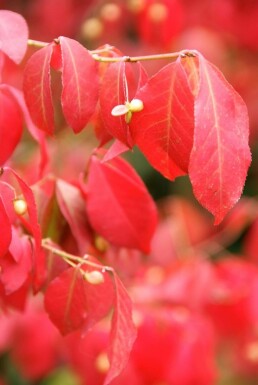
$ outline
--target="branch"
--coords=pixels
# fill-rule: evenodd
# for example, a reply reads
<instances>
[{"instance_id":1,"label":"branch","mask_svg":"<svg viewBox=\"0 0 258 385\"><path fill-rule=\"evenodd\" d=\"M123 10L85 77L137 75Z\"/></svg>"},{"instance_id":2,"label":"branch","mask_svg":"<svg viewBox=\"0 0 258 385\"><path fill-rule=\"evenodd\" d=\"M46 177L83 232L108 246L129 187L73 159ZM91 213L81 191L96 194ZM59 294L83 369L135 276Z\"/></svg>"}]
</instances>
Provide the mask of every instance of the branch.
<instances>
[{"instance_id":1,"label":"branch","mask_svg":"<svg viewBox=\"0 0 258 385\"><path fill-rule=\"evenodd\" d=\"M181 57L195 57L196 53L193 51L180 51L178 52L159 54L140 56L136 56L132 57L128 56L116 57L107 57L99 56L98 54L94 53L92 55L93 59L99 62L123 62L129 62L131 63L141 61L157 60L168 59L174 59L180 56Z\"/></svg>"},{"instance_id":2,"label":"branch","mask_svg":"<svg viewBox=\"0 0 258 385\"><path fill-rule=\"evenodd\" d=\"M114 62L128 62L130 63L142 61L156 60L169 59L175 59L180 56L181 58L188 57L196 57L196 51L190 51L184 50L176 52L166 53L162 54L158 54L139 56L130 56L110 57L100 56L101 53L109 52L115 47L109 46L103 47L105 48L89 51L91 54L93 59L99 62L113 63ZM27 43L29 47L30 46L39 48L43 48L50 43L29 39ZM57 44L59 44L59 38L52 40Z\"/></svg>"},{"instance_id":3,"label":"branch","mask_svg":"<svg viewBox=\"0 0 258 385\"><path fill-rule=\"evenodd\" d=\"M102 265L89 260L90 255L86 254L82 257L71 254L59 249L55 247L50 243L52 241L49 239L43 239L41 244L44 249L49 251L56 255L57 255L61 257L70 265L76 268L77 264L84 264L93 267L102 271L108 271L112 273L114 272L113 268L108 266L104 266Z\"/></svg>"}]
</instances>

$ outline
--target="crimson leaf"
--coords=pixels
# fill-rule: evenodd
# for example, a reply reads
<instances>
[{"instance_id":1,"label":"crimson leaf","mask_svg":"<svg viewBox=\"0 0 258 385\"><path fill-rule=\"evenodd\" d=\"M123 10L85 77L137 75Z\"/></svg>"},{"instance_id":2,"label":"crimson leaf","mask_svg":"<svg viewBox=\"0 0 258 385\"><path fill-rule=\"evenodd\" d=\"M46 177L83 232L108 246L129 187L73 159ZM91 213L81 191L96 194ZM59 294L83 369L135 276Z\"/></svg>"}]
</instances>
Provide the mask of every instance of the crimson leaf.
<instances>
[{"instance_id":1,"label":"crimson leaf","mask_svg":"<svg viewBox=\"0 0 258 385\"><path fill-rule=\"evenodd\" d=\"M119 116L112 116L111 112L114 107L118 105L123 105L131 98L130 94L132 94L136 86L132 71L131 64L123 62L117 62L109 65L103 78L100 90L100 105L103 122L108 132L114 137L122 142L130 148L133 144L128 124L126 122L125 115Z\"/></svg>"},{"instance_id":2,"label":"crimson leaf","mask_svg":"<svg viewBox=\"0 0 258 385\"><path fill-rule=\"evenodd\" d=\"M4 256L8 250L12 235L11 234L11 225L3 203L1 196L0 198L0 218L1 228L0 247L0 257Z\"/></svg>"},{"instance_id":3,"label":"crimson leaf","mask_svg":"<svg viewBox=\"0 0 258 385\"><path fill-rule=\"evenodd\" d=\"M219 70L205 59L199 53L199 91L196 97L195 106L195 118L194 141L193 148L191 154L189 168L189 174L194 193L199 202L213 214L215 218L215 224L219 224L227 213L238 200L241 195L245 181L247 172L251 159L250 150L248 145L249 127L247 108L240 96L226 80Z\"/></svg>"},{"instance_id":4,"label":"crimson leaf","mask_svg":"<svg viewBox=\"0 0 258 385\"><path fill-rule=\"evenodd\" d=\"M59 38L62 54L62 78L63 88L61 98L62 106L64 115L68 123L73 129L75 133L80 132L85 126L95 111L98 98L98 77L96 63L87 50L75 40L64 37Z\"/></svg>"},{"instance_id":5,"label":"crimson leaf","mask_svg":"<svg viewBox=\"0 0 258 385\"><path fill-rule=\"evenodd\" d=\"M89 225L85 213L85 203L83 199L79 189L72 185L60 179L56 183L56 194L58 203L61 211L68 223L74 236L78 243L79 249L83 254L88 248L90 240Z\"/></svg>"},{"instance_id":6,"label":"crimson leaf","mask_svg":"<svg viewBox=\"0 0 258 385\"><path fill-rule=\"evenodd\" d=\"M20 109L16 101L10 93L5 91L0 85L0 142L5 144L1 146L0 159L0 164L3 164L10 157L20 140L22 133L23 124L22 123L22 117Z\"/></svg>"},{"instance_id":7,"label":"crimson leaf","mask_svg":"<svg viewBox=\"0 0 258 385\"><path fill-rule=\"evenodd\" d=\"M27 107L25 102L23 93L19 90L11 86L7 85L2 85L2 89L6 89L15 99L19 106L23 114L24 120L27 128L30 133L34 139L38 142L40 146L41 158L39 167L39 171L40 177L43 172L48 162L48 155L46 139L46 134L41 130L33 123L31 118Z\"/></svg>"},{"instance_id":8,"label":"crimson leaf","mask_svg":"<svg viewBox=\"0 0 258 385\"><path fill-rule=\"evenodd\" d=\"M97 285L89 283L83 276L84 271L92 271L92 268L79 265L74 268L69 268L63 272L50 283L45 294L45 306L50 318L60 331L64 335L78 329L84 330L92 326L106 315L110 309L113 302L113 286L108 273L102 271L104 281Z\"/></svg>"},{"instance_id":9,"label":"crimson leaf","mask_svg":"<svg viewBox=\"0 0 258 385\"><path fill-rule=\"evenodd\" d=\"M29 232L33 235L34 241L33 240L34 246L33 251L35 260L34 261L34 286L35 290L41 283L40 281L42 280L41 273L42 266L44 263L44 256L42 252L41 245L41 230L38 222L37 209L34 196L32 190L27 184L14 170L9 167L3 167L4 174L10 175L14 177L18 184L22 193L24 199L27 204L28 219L24 217L20 217L24 224L27 228Z\"/></svg>"},{"instance_id":10,"label":"crimson leaf","mask_svg":"<svg viewBox=\"0 0 258 385\"><path fill-rule=\"evenodd\" d=\"M132 318L132 302L123 284L115 272L114 275L114 280L116 297L115 298L114 311L112 321L111 336L110 334L111 344L109 352L110 368L104 383L104 385L108 384L116 377L120 374L127 364L132 347L136 338L136 330Z\"/></svg>"},{"instance_id":11,"label":"crimson leaf","mask_svg":"<svg viewBox=\"0 0 258 385\"><path fill-rule=\"evenodd\" d=\"M157 224L157 214L155 205L142 181L131 166L121 159L117 158L107 163L103 163L95 157L92 157L88 178L88 189L87 210L90 222L95 231L115 245L138 249L148 254L150 243Z\"/></svg>"},{"instance_id":12,"label":"crimson leaf","mask_svg":"<svg viewBox=\"0 0 258 385\"><path fill-rule=\"evenodd\" d=\"M28 61L25 68L24 73L23 88L25 100L33 120L38 127L49 134L53 134L54 128L54 113L51 90L50 71L50 64L53 48L53 44L49 44L32 55Z\"/></svg>"},{"instance_id":13,"label":"crimson leaf","mask_svg":"<svg viewBox=\"0 0 258 385\"><path fill-rule=\"evenodd\" d=\"M170 180L187 173L189 160L193 139L194 117L194 99L188 84L188 80L179 60L168 65L163 68L156 74L141 88L137 91L136 98L142 100L144 106L143 111L135 113L134 112L130 126L134 141L149 160L150 164Z\"/></svg>"}]
</instances>

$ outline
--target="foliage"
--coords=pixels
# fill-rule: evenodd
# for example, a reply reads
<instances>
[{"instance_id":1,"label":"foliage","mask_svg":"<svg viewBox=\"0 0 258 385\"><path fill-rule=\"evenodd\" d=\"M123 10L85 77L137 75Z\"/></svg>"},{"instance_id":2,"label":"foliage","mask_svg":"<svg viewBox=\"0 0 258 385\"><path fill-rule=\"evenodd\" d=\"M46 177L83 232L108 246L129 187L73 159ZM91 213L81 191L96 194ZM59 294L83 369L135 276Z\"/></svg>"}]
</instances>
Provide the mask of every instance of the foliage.
<instances>
[{"instance_id":1,"label":"foliage","mask_svg":"<svg viewBox=\"0 0 258 385\"><path fill-rule=\"evenodd\" d=\"M257 201L253 198L244 198L240 201L251 160L249 145L249 118L245 102L216 66L197 49L181 49L163 54L182 30L185 16L184 7L194 7L186 1L153 1L104 2L97 7L92 1L85 5L69 0L57 10L65 15L74 10L70 25L61 25L69 37L56 35L49 37L43 21L51 21L51 13L57 5L41 0L37 2L42 20L37 29L48 42L28 39L30 30L35 33L32 19L29 27L22 15L9 9L0 9L0 135L1 141L0 166L0 254L1 260L0 293L2 311L0 322L3 331L0 343L3 359L18 371L14 380L9 370L3 370L3 383L11 381L40 381L44 384L64 383L75 384L109 384L154 385L161 384L194 385L211 385L218 381L252 381L258 372L257 327L258 276L257 261ZM136 145L143 153L150 166L170 181L187 174L196 200L204 209L197 207L181 198L168 197L161 202L155 202L138 174L122 155L133 152ZM122 31L129 25L120 21L125 18L136 23L135 28L144 44L153 43L158 52L147 54L143 45L141 56L127 56L118 49L101 41L102 28L106 28L106 36L114 39L113 31ZM95 39L96 47L88 50L72 30L86 8L89 15L82 26L83 35L90 45ZM242 43L255 50L257 41L243 33ZM241 18L241 12L232 0L228 5L227 12ZM166 61L159 69L148 72L148 62ZM56 19L50 23L50 36L59 23ZM212 20L225 27L215 11ZM234 25L227 25L228 32L239 33ZM100 19L90 16L90 12L100 12ZM175 11L177 15L175 24L169 22Z\"/></svg>"}]
</instances>

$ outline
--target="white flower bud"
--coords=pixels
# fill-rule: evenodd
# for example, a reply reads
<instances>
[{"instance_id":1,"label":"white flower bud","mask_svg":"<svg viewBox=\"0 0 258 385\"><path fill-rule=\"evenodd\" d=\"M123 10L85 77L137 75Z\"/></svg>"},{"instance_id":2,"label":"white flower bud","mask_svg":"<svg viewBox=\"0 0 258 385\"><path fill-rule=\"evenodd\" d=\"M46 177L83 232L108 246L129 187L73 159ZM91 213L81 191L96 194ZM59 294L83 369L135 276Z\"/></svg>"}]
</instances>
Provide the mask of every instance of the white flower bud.
<instances>
[{"instance_id":1,"label":"white flower bud","mask_svg":"<svg viewBox=\"0 0 258 385\"><path fill-rule=\"evenodd\" d=\"M16 198L18 199L14 199L13 204L14 210L17 215L24 215L27 211L27 204L25 200L21 198Z\"/></svg>"}]
</instances>

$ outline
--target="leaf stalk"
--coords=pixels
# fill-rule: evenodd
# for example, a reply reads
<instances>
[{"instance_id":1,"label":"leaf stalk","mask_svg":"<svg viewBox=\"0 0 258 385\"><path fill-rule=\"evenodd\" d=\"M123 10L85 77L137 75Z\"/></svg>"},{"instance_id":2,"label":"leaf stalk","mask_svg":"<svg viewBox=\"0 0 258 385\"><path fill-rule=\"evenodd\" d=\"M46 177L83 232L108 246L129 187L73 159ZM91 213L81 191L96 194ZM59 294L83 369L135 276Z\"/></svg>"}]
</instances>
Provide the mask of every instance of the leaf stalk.
<instances>
[{"instance_id":1,"label":"leaf stalk","mask_svg":"<svg viewBox=\"0 0 258 385\"><path fill-rule=\"evenodd\" d=\"M44 249L49 251L56 255L57 255L63 258L69 265L73 267L77 267L79 265L78 264L90 266L102 271L108 271L112 273L114 272L113 268L111 267L100 264L94 262L89 260L90 255L86 254L82 257L71 254L57 248L51 244L49 239L43 239L41 244Z\"/></svg>"}]
</instances>

